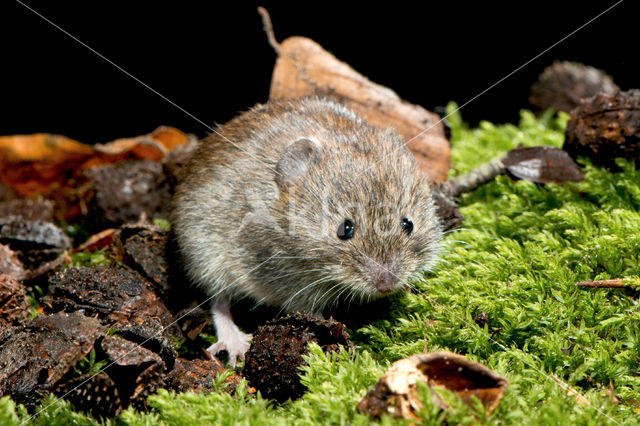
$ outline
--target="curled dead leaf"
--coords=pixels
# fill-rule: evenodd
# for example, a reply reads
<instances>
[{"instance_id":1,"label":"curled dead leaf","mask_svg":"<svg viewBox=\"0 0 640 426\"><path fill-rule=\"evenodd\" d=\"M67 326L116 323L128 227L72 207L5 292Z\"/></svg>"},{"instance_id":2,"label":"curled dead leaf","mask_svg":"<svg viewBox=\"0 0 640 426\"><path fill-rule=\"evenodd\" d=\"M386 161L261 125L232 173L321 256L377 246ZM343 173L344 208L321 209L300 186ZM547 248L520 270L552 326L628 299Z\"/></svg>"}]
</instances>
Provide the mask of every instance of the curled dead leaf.
<instances>
[{"instance_id":1,"label":"curled dead leaf","mask_svg":"<svg viewBox=\"0 0 640 426\"><path fill-rule=\"evenodd\" d=\"M149 134L130 138L124 138L115 140L106 144L96 144L94 147L97 152L111 156L117 156L125 154L131 154L140 159L149 159L157 162L162 161L167 153L174 148L187 142L189 136L174 128L166 126L161 126Z\"/></svg>"},{"instance_id":2,"label":"curled dead leaf","mask_svg":"<svg viewBox=\"0 0 640 426\"><path fill-rule=\"evenodd\" d=\"M118 230L114 228L109 228L95 234L91 236L83 243L79 246L73 249L71 252L74 253L85 251L92 252L108 246L112 243L114 234Z\"/></svg>"},{"instance_id":3,"label":"curled dead leaf","mask_svg":"<svg viewBox=\"0 0 640 426\"><path fill-rule=\"evenodd\" d=\"M278 56L272 77L270 99L295 98L314 95L328 98L348 106L371 124L381 128L394 128L404 139L416 159L421 170L434 182L442 182L446 179L450 166L450 145L445 136L445 130L439 116L418 105L411 104L403 100L392 90L371 81L359 73L346 63L340 61L314 41L304 37L291 37L278 44L273 35L269 18L265 10L260 8L261 13L270 42L277 52Z\"/></svg>"},{"instance_id":4,"label":"curled dead leaf","mask_svg":"<svg viewBox=\"0 0 640 426\"><path fill-rule=\"evenodd\" d=\"M97 166L119 162L125 159L146 159L158 162L163 161L168 153L176 147L195 140L195 136L186 134L175 128L163 126L146 135L116 140L110 143L91 146L63 136L43 133L28 135L0 136L0 184L13 189L18 197L29 198L39 195L54 201L56 218L69 220L85 211L83 196L87 190L85 177L83 171Z\"/></svg>"},{"instance_id":5,"label":"curled dead leaf","mask_svg":"<svg viewBox=\"0 0 640 426\"><path fill-rule=\"evenodd\" d=\"M432 388L438 387L457 392L466 404L472 404L472 397L478 398L486 408L487 412L493 411L499 403L508 385L507 380L483 365L469 360L463 356L449 352L442 351L425 354L420 354L395 362L357 406L358 410L369 413L377 417L386 412L391 414L398 418L414 419L418 418L417 413L423 405L419 398L417 387L417 382L425 382ZM433 392L437 404L445 410L450 407Z\"/></svg>"},{"instance_id":6,"label":"curled dead leaf","mask_svg":"<svg viewBox=\"0 0 640 426\"><path fill-rule=\"evenodd\" d=\"M538 146L534 147L521 147L510 150L502 160L502 162L509 173L514 176L521 179L541 183L561 183L569 181L579 181L584 179L584 174L576 163L569 155L566 151L550 146Z\"/></svg>"}]
</instances>

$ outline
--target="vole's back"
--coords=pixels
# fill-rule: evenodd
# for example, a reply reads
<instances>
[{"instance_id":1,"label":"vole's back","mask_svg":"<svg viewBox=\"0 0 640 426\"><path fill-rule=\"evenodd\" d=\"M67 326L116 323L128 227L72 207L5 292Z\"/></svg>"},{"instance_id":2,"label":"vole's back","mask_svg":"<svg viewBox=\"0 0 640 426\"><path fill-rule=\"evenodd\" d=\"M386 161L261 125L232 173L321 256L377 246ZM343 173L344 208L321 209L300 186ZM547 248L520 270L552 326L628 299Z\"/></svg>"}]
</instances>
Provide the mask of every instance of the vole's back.
<instances>
[{"instance_id":1,"label":"vole's back","mask_svg":"<svg viewBox=\"0 0 640 426\"><path fill-rule=\"evenodd\" d=\"M184 173L173 200L172 222L185 268L191 280L212 295L222 295L229 299L249 296L257 301L293 310L317 311L341 295L352 294L371 297L416 276L435 259L440 239L440 227L434 213L429 186L396 132L374 129L343 106L326 100L314 98L294 101L284 101L258 106L234 119L203 141Z\"/></svg>"}]
</instances>

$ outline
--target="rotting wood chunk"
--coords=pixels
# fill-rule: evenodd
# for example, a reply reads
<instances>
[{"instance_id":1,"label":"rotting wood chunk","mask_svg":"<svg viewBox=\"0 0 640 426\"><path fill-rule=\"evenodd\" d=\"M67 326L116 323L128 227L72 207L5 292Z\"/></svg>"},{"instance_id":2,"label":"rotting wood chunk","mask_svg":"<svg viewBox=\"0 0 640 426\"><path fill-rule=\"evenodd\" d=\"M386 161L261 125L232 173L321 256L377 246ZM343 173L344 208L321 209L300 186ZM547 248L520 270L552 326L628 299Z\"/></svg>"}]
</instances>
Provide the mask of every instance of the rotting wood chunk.
<instances>
[{"instance_id":1,"label":"rotting wood chunk","mask_svg":"<svg viewBox=\"0 0 640 426\"><path fill-rule=\"evenodd\" d=\"M157 226L144 224L146 225L124 225L115 233L114 240L117 259L133 269L155 285L162 296L167 297L170 290L168 279L168 263L166 257L166 249L168 237L168 232Z\"/></svg>"},{"instance_id":2,"label":"rotting wood chunk","mask_svg":"<svg viewBox=\"0 0 640 426\"><path fill-rule=\"evenodd\" d=\"M54 261L61 256L64 251L71 247L71 240L65 235L63 230L59 228L52 223L39 220L25 220L20 216L15 215L0 218L0 243L9 246L12 250L16 252L19 259L24 265L25 269L32 271L38 271L46 264Z\"/></svg>"},{"instance_id":3,"label":"rotting wood chunk","mask_svg":"<svg viewBox=\"0 0 640 426\"><path fill-rule=\"evenodd\" d=\"M6 245L0 244L0 274L4 274L13 278L17 280L22 280L26 277L27 273L22 262L19 258L17 253L13 251L10 247Z\"/></svg>"},{"instance_id":4,"label":"rotting wood chunk","mask_svg":"<svg viewBox=\"0 0 640 426\"><path fill-rule=\"evenodd\" d=\"M11 276L5 275L0 272L0 327L5 327L11 325L19 325L28 320L30 304L26 289L24 285Z\"/></svg>"},{"instance_id":5,"label":"rotting wood chunk","mask_svg":"<svg viewBox=\"0 0 640 426\"><path fill-rule=\"evenodd\" d=\"M92 217L106 226L118 225L129 222L136 222L144 215L149 218L154 217L165 217L170 199L169 187L161 164L150 160L143 160L139 161L125 161L118 163L99 166L88 169L85 173L93 186L94 190L88 201Z\"/></svg>"},{"instance_id":6,"label":"rotting wood chunk","mask_svg":"<svg viewBox=\"0 0 640 426\"><path fill-rule=\"evenodd\" d=\"M27 322L25 327L21 328L16 327L6 332L0 344L0 396L9 395L15 402L24 404L32 410L48 390L73 367L90 352L96 339L103 333L104 327L95 319L86 317L78 313L59 313L52 315L41 315Z\"/></svg>"},{"instance_id":7,"label":"rotting wood chunk","mask_svg":"<svg viewBox=\"0 0 640 426\"><path fill-rule=\"evenodd\" d=\"M38 199L15 199L7 201L0 202L0 218L11 216L18 216L23 218L23 220L31 221L38 220L48 222L53 221L53 204L50 200Z\"/></svg>"},{"instance_id":8,"label":"rotting wood chunk","mask_svg":"<svg viewBox=\"0 0 640 426\"><path fill-rule=\"evenodd\" d=\"M112 266L98 266L93 268L83 267L74 267L58 273L51 280L51 294L43 298L48 310L55 312L63 310L67 312L80 311L87 315L96 315L104 322L122 324L143 323L145 318L156 318L164 326L168 326L175 321L162 301L152 290L151 285L134 272ZM172 330L178 329L174 326Z\"/></svg>"}]
</instances>

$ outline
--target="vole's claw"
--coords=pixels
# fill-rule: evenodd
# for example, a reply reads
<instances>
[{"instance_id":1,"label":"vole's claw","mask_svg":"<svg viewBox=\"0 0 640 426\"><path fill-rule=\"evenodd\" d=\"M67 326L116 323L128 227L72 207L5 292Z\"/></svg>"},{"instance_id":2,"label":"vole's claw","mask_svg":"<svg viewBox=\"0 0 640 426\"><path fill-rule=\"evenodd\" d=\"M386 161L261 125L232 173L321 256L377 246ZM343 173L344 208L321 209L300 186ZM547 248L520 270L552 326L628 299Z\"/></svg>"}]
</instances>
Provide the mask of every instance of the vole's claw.
<instances>
[{"instance_id":1,"label":"vole's claw","mask_svg":"<svg viewBox=\"0 0 640 426\"><path fill-rule=\"evenodd\" d=\"M228 355L228 364L231 368L235 368L237 359L245 360L245 354L248 350L250 346L251 335L245 333L239 332L234 339L230 339L226 341L221 340L210 346L207 350L213 357L220 352L226 351Z\"/></svg>"},{"instance_id":2,"label":"vole's claw","mask_svg":"<svg viewBox=\"0 0 640 426\"><path fill-rule=\"evenodd\" d=\"M244 356L249 348L252 335L242 332L234 322L231 314L229 301L224 297L219 297L213 305L211 310L213 322L216 328L218 341L207 349L213 356L222 351L228 352L228 364L234 369L238 358L244 360Z\"/></svg>"}]
</instances>

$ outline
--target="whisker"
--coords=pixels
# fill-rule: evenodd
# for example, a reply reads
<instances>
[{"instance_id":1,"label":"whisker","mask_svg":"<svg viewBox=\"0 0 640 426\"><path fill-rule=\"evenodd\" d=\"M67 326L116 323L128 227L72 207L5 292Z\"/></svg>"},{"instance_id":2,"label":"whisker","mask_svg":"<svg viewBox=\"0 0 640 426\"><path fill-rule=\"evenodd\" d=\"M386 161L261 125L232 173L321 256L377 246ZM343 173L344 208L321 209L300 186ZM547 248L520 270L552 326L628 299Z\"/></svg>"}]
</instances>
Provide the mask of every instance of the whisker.
<instances>
[{"instance_id":1,"label":"whisker","mask_svg":"<svg viewBox=\"0 0 640 426\"><path fill-rule=\"evenodd\" d=\"M293 276L307 273L312 272L322 272L325 270L323 269L309 269L311 270L293 271L286 274L280 275L279 275L264 282L263 284L268 284L270 283L284 278Z\"/></svg>"},{"instance_id":2,"label":"whisker","mask_svg":"<svg viewBox=\"0 0 640 426\"><path fill-rule=\"evenodd\" d=\"M335 299L332 305L333 306L337 307L341 296L346 292L350 290L351 290L349 285L346 285L341 283L339 284L342 288L342 290L337 294Z\"/></svg>"},{"instance_id":3,"label":"whisker","mask_svg":"<svg viewBox=\"0 0 640 426\"><path fill-rule=\"evenodd\" d=\"M469 231L473 229L471 228L453 228L455 229L450 229L446 231L445 231L441 234L444 236L454 233L464 231Z\"/></svg>"},{"instance_id":4,"label":"whisker","mask_svg":"<svg viewBox=\"0 0 640 426\"><path fill-rule=\"evenodd\" d=\"M336 286L331 286L333 287L329 287L329 289L323 293L319 300L322 301L325 295L326 295L331 292L334 288ZM314 297L314 298L311 309L311 312L315 312L314 309L319 293Z\"/></svg>"},{"instance_id":5,"label":"whisker","mask_svg":"<svg viewBox=\"0 0 640 426\"><path fill-rule=\"evenodd\" d=\"M306 291L314 286L320 285L321 284L330 280L328 277L323 277L306 285L295 293L290 297L283 303L282 308L278 314L279 315L284 310L290 306L293 301L296 297L298 295Z\"/></svg>"}]
</instances>

